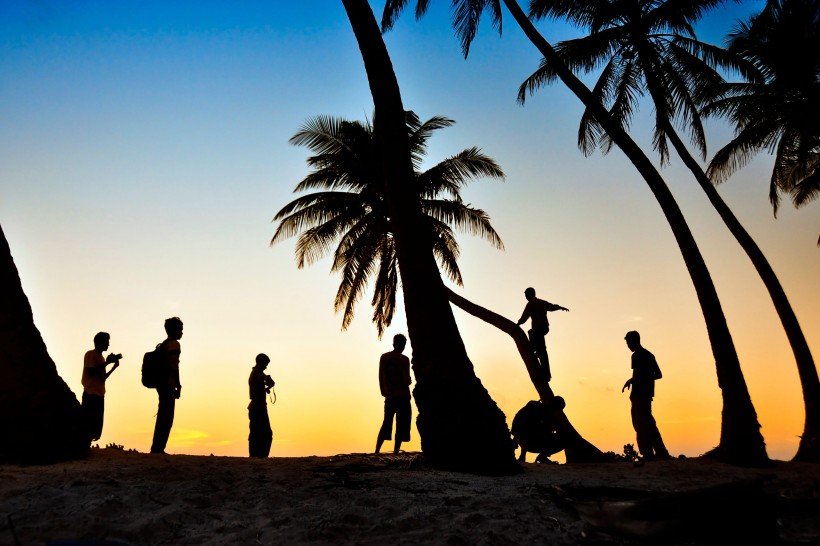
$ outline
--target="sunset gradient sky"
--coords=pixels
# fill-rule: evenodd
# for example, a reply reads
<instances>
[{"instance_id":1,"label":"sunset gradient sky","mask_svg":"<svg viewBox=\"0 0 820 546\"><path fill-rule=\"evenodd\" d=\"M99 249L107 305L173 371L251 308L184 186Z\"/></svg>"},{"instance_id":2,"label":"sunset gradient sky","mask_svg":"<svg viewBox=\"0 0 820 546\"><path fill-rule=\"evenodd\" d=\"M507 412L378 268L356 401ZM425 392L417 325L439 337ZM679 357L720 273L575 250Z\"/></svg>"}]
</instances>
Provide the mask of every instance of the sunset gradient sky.
<instances>
[{"instance_id":1,"label":"sunset gradient sky","mask_svg":"<svg viewBox=\"0 0 820 546\"><path fill-rule=\"evenodd\" d=\"M139 384L141 355L164 338L163 319L177 314L185 322L181 363L183 391L167 451L173 453L247 455L247 379L256 353L268 353L279 401L269 409L274 433L273 456L322 455L373 450L383 408L377 381L377 361L395 333L406 332L403 311L381 341L370 321L369 294L348 332L331 308L339 278L329 275L329 260L299 271L293 258L294 240L269 248L273 215L293 197L292 187L307 174L307 150L287 144L306 119L321 114L364 120L374 109L359 52L340 2L202 1L0 0L0 217L38 327L59 372L79 398L83 355L98 330L111 333L111 350L124 354L123 365L109 379L102 445L112 442L147 452L156 414L156 394ZM448 2L440 0L418 24L409 11L385 37L406 105L423 119L442 114L458 122L430 138L430 164L470 146L478 146L506 170L506 182L478 180L464 193L465 200L488 211L507 248L503 252L467 235L462 236L463 296L515 320L522 313L525 287L571 311L552 314L548 344L553 365L553 389L567 399L567 414L581 434L602 449L619 452L634 439L623 382L631 375L624 333L636 328L664 371L653 408L671 453L698 456L718 443L721 403L712 354L692 284L671 233L649 189L620 151L584 158L575 145L581 105L561 84L543 90L520 107L515 101L518 85L536 68L540 56L509 17L501 39L485 23L466 61L449 26ZM794 453L803 424L802 397L793 355L762 283L693 180L675 159L663 172L696 237L717 286L771 457L788 460ZM776 220L767 201L771 157L762 155L720 187L721 194L767 255L790 298L816 359L820 358L820 249L816 248L820 202L796 210L786 201ZM511 422L516 411L536 395L510 337L456 310L456 317L477 374ZM759 10L763 3L751 0L713 12L698 28L700 39L718 44L738 18ZM633 134L648 152L652 108L646 105L633 124ZM732 136L728 125L716 120L707 126L711 154ZM552 42L579 35L564 24L548 23L538 26ZM415 426L407 451L421 448Z\"/></svg>"}]
</instances>

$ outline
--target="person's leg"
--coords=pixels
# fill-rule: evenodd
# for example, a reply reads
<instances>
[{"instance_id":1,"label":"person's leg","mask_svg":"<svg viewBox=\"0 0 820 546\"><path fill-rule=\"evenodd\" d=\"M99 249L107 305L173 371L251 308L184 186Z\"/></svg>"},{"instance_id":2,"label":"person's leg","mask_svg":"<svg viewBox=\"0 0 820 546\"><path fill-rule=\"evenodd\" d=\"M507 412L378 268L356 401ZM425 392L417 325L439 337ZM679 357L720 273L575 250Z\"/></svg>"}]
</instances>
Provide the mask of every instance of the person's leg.
<instances>
[{"instance_id":1,"label":"person's leg","mask_svg":"<svg viewBox=\"0 0 820 546\"><path fill-rule=\"evenodd\" d=\"M164 453L173 423L175 408L175 395L173 389L169 387L157 389L159 401L154 433L151 449L151 453Z\"/></svg>"},{"instance_id":2,"label":"person's leg","mask_svg":"<svg viewBox=\"0 0 820 546\"><path fill-rule=\"evenodd\" d=\"M103 422L104 402L104 398L100 396L86 393L84 392L82 396L82 408L86 426L91 441L97 441L101 436Z\"/></svg>"},{"instance_id":3,"label":"person's leg","mask_svg":"<svg viewBox=\"0 0 820 546\"><path fill-rule=\"evenodd\" d=\"M410 395L398 397L395 408L396 414L396 440L394 449L394 453L398 453L402 442L410 440L411 414L411 408Z\"/></svg>"},{"instance_id":4,"label":"person's leg","mask_svg":"<svg viewBox=\"0 0 820 546\"><path fill-rule=\"evenodd\" d=\"M655 419L651 412L651 402L650 400L648 414L648 432L655 458L666 459L670 458L669 453L663 441Z\"/></svg>"},{"instance_id":5,"label":"person's leg","mask_svg":"<svg viewBox=\"0 0 820 546\"><path fill-rule=\"evenodd\" d=\"M262 457L264 438L264 427L260 421L260 412L255 409L248 409L249 423L249 435L248 440L249 446L249 457Z\"/></svg>"},{"instance_id":6,"label":"person's leg","mask_svg":"<svg viewBox=\"0 0 820 546\"><path fill-rule=\"evenodd\" d=\"M529 331L529 336L530 344L536 357L541 367L542 374L544 375L547 382L551 381L551 374L548 355L545 342L545 333L537 332L531 329Z\"/></svg>"},{"instance_id":7,"label":"person's leg","mask_svg":"<svg viewBox=\"0 0 820 546\"><path fill-rule=\"evenodd\" d=\"M267 408L265 408L264 413L263 427L261 443L260 450L261 456L266 458L269 457L272 443L272 428L270 424L269 417L267 412Z\"/></svg>"},{"instance_id":8,"label":"person's leg","mask_svg":"<svg viewBox=\"0 0 820 546\"><path fill-rule=\"evenodd\" d=\"M652 446L652 441L648 416L651 419L651 400L640 398L632 398L631 414L633 426L635 430L638 450L644 459L650 459L654 458L654 452Z\"/></svg>"},{"instance_id":9,"label":"person's leg","mask_svg":"<svg viewBox=\"0 0 820 546\"><path fill-rule=\"evenodd\" d=\"M386 398L384 402L384 415L382 424L377 437L377 444L375 453L379 453L382 445L385 440L391 440L392 436L393 418L396 412L395 409L394 404L391 399Z\"/></svg>"}]
</instances>

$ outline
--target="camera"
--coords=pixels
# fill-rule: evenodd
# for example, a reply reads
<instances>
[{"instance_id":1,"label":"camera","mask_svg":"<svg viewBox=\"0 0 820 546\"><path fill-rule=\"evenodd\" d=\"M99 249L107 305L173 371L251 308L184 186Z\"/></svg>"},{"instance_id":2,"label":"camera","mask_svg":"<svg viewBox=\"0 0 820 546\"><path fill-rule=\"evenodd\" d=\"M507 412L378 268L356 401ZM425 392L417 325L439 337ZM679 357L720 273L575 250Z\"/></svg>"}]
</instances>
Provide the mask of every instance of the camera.
<instances>
[{"instance_id":1,"label":"camera","mask_svg":"<svg viewBox=\"0 0 820 546\"><path fill-rule=\"evenodd\" d=\"M274 380L268 375L266 374L262 377L264 377L264 383L266 392L269 393L274 386L275 384Z\"/></svg>"},{"instance_id":2,"label":"camera","mask_svg":"<svg viewBox=\"0 0 820 546\"><path fill-rule=\"evenodd\" d=\"M108 359L109 359L113 362L119 362L120 359L122 359L122 354L109 354Z\"/></svg>"}]
</instances>

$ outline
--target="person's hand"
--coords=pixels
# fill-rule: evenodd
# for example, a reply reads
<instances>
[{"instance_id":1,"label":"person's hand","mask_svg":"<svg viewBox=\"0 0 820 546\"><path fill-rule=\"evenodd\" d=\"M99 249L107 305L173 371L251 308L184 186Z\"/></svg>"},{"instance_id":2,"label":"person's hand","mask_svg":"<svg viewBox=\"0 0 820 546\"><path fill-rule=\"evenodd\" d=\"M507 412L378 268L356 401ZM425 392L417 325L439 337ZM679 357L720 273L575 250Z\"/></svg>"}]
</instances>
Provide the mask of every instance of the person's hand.
<instances>
[{"instance_id":1,"label":"person's hand","mask_svg":"<svg viewBox=\"0 0 820 546\"><path fill-rule=\"evenodd\" d=\"M570 311L569 310L568 308L563 307L560 309L566 312Z\"/></svg>"},{"instance_id":2,"label":"person's hand","mask_svg":"<svg viewBox=\"0 0 820 546\"><path fill-rule=\"evenodd\" d=\"M175 398L178 399L181 397L181 386L178 386L175 390Z\"/></svg>"},{"instance_id":3,"label":"person's hand","mask_svg":"<svg viewBox=\"0 0 820 546\"><path fill-rule=\"evenodd\" d=\"M631 388L632 380L633 379L630 379L626 381L622 389L622 391L623 393L626 389Z\"/></svg>"}]
</instances>

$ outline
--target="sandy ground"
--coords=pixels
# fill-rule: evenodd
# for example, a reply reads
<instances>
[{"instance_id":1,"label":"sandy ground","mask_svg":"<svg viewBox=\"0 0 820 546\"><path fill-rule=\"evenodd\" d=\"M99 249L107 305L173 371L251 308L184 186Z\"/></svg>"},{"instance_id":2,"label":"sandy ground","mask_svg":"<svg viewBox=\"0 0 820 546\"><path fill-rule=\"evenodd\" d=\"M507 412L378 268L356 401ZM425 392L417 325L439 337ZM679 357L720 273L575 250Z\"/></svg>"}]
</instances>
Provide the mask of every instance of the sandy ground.
<instances>
[{"instance_id":1,"label":"sandy ground","mask_svg":"<svg viewBox=\"0 0 820 546\"><path fill-rule=\"evenodd\" d=\"M362 454L257 460L229 457L142 454L109 448L93 450L89 459L47 466L0 465L0 544L86 544L499 544L749 544L742 530L751 528L755 544L820 544L820 465L783 462L761 469L738 468L699 458L652 462L639 467L627 462L590 465L524 464L522 473L507 477L486 477L430 469L419 454L381 455ZM775 535L765 534L771 523Z\"/></svg>"}]
</instances>

